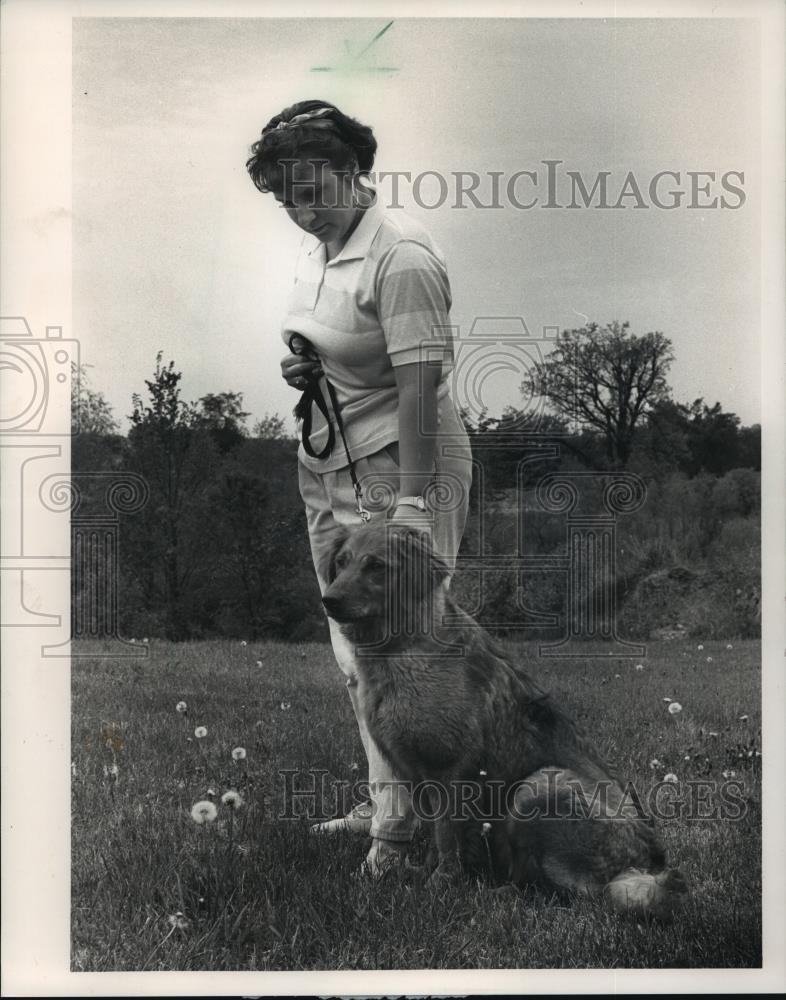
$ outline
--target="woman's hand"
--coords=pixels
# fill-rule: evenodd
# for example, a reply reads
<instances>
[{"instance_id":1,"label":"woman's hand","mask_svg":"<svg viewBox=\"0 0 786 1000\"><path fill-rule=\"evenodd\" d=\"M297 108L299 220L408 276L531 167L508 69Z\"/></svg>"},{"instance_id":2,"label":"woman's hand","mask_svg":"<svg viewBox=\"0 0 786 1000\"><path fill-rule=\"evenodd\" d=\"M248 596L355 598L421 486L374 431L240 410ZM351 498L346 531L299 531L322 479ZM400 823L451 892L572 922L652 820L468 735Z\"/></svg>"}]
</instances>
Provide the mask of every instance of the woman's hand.
<instances>
[{"instance_id":1,"label":"woman's hand","mask_svg":"<svg viewBox=\"0 0 786 1000\"><path fill-rule=\"evenodd\" d=\"M422 511L412 505L406 504L402 504L396 506L390 519L391 523L399 523L427 533L430 539L433 535L433 514L428 511Z\"/></svg>"},{"instance_id":2,"label":"woman's hand","mask_svg":"<svg viewBox=\"0 0 786 1000\"><path fill-rule=\"evenodd\" d=\"M289 353L281 361L282 376L289 386L300 390L304 389L308 381L306 376L310 374L323 375L321 364L318 360L309 360L300 355Z\"/></svg>"}]
</instances>

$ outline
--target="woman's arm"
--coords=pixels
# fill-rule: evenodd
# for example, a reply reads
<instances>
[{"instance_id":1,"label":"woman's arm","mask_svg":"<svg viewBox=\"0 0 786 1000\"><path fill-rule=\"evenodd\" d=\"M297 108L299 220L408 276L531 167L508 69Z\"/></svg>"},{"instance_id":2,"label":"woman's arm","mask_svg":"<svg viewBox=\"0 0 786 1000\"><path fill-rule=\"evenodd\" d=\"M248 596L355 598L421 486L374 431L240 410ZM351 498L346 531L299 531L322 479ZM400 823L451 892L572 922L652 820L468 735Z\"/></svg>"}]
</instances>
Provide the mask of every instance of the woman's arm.
<instances>
[{"instance_id":1,"label":"woman's arm","mask_svg":"<svg viewBox=\"0 0 786 1000\"><path fill-rule=\"evenodd\" d=\"M399 496L422 495L433 476L433 463L435 454L438 410L437 399L437 389L441 367L422 362L413 362L394 367L399 397L399 451L400 481Z\"/></svg>"}]
</instances>

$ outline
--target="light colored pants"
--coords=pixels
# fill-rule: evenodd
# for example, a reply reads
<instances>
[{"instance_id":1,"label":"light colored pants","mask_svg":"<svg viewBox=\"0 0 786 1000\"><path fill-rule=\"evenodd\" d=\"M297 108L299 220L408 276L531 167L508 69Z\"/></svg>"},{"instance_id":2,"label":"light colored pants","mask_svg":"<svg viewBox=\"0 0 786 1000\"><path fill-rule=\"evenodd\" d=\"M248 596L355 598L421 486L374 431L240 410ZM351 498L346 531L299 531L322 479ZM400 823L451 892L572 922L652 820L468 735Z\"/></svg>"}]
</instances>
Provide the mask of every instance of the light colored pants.
<instances>
[{"instance_id":1,"label":"light colored pants","mask_svg":"<svg viewBox=\"0 0 786 1000\"><path fill-rule=\"evenodd\" d=\"M344 674L369 766L369 789L373 807L371 836L381 840L406 841L412 839L414 820L409 793L404 785L398 782L392 768L369 733L364 710L358 695L357 667L352 643L342 634L336 622L328 618L332 647L339 666ZM472 456L468 438L455 410L448 405L439 427L445 437L437 440L433 479L438 489L434 491L432 543L453 572L465 526L472 475ZM310 543L315 566L324 552L332 545L338 525L356 527L361 524L356 508L354 492L348 466L335 471L319 474L298 461L300 493L305 505ZM398 496L399 444L395 442L378 451L355 461L355 471L364 495L364 505L374 513L391 507ZM378 495L368 487L381 482L385 484L384 493L392 499L388 508L373 507L366 497ZM323 594L329 584L316 572L320 590ZM439 486L446 490L439 503Z\"/></svg>"}]
</instances>

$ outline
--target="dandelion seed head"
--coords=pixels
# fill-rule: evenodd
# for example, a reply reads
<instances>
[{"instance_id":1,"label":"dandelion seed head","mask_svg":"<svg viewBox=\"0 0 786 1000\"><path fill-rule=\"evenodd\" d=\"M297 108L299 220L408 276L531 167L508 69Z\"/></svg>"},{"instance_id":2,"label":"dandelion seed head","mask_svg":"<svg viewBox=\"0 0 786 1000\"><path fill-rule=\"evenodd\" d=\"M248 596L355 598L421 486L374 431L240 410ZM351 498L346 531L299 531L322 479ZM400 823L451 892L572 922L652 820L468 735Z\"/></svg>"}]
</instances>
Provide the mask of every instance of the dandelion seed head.
<instances>
[{"instance_id":1,"label":"dandelion seed head","mask_svg":"<svg viewBox=\"0 0 786 1000\"><path fill-rule=\"evenodd\" d=\"M190 925L190 921L186 918L182 912L179 911L174 914L170 914L168 917L168 922L171 927L180 930L187 930Z\"/></svg>"},{"instance_id":2,"label":"dandelion seed head","mask_svg":"<svg viewBox=\"0 0 786 1000\"><path fill-rule=\"evenodd\" d=\"M486 777L487 775L487 771L482 769L482 770L479 771L479 775L482 777Z\"/></svg>"},{"instance_id":3,"label":"dandelion seed head","mask_svg":"<svg viewBox=\"0 0 786 1000\"><path fill-rule=\"evenodd\" d=\"M663 777L664 782L673 783L678 783L679 780L676 774L671 772L667 774Z\"/></svg>"},{"instance_id":4,"label":"dandelion seed head","mask_svg":"<svg viewBox=\"0 0 786 1000\"><path fill-rule=\"evenodd\" d=\"M736 777L736 771L732 770L724 770L722 773L722 777L725 779L733 778Z\"/></svg>"},{"instance_id":5,"label":"dandelion seed head","mask_svg":"<svg viewBox=\"0 0 786 1000\"><path fill-rule=\"evenodd\" d=\"M258 667L262 667L263 665L263 661L261 660L257 660L256 662L256 666Z\"/></svg>"},{"instance_id":6,"label":"dandelion seed head","mask_svg":"<svg viewBox=\"0 0 786 1000\"><path fill-rule=\"evenodd\" d=\"M670 715L675 715L682 711L682 707L680 703L676 702L671 702L668 707L668 711Z\"/></svg>"},{"instance_id":7,"label":"dandelion seed head","mask_svg":"<svg viewBox=\"0 0 786 1000\"><path fill-rule=\"evenodd\" d=\"M195 804L191 810L191 818L199 825L207 823L211 823L216 819L217 813L216 807L211 801L203 800Z\"/></svg>"},{"instance_id":8,"label":"dandelion seed head","mask_svg":"<svg viewBox=\"0 0 786 1000\"><path fill-rule=\"evenodd\" d=\"M730 643L726 645L726 650L732 650L733 648L733 644Z\"/></svg>"},{"instance_id":9,"label":"dandelion seed head","mask_svg":"<svg viewBox=\"0 0 786 1000\"><path fill-rule=\"evenodd\" d=\"M719 734L717 733L719 732L712 731L708 732L708 736L712 738L717 738Z\"/></svg>"},{"instance_id":10,"label":"dandelion seed head","mask_svg":"<svg viewBox=\"0 0 786 1000\"><path fill-rule=\"evenodd\" d=\"M290 709L291 707L291 703L286 701L282 701L280 704L280 708L282 711L286 711Z\"/></svg>"},{"instance_id":11,"label":"dandelion seed head","mask_svg":"<svg viewBox=\"0 0 786 1000\"><path fill-rule=\"evenodd\" d=\"M661 766L661 762L656 758L654 758L650 761L649 765L650 769L654 769Z\"/></svg>"},{"instance_id":12,"label":"dandelion seed head","mask_svg":"<svg viewBox=\"0 0 786 1000\"><path fill-rule=\"evenodd\" d=\"M699 651L703 651L704 650L704 646L703 644L699 644L697 647L698 652Z\"/></svg>"},{"instance_id":13,"label":"dandelion seed head","mask_svg":"<svg viewBox=\"0 0 786 1000\"><path fill-rule=\"evenodd\" d=\"M198 739L201 739L207 736L208 731L206 727L202 726L197 726L194 732L194 736Z\"/></svg>"},{"instance_id":14,"label":"dandelion seed head","mask_svg":"<svg viewBox=\"0 0 786 1000\"><path fill-rule=\"evenodd\" d=\"M644 670L645 669L643 664L636 664L635 666L635 670L640 672Z\"/></svg>"},{"instance_id":15,"label":"dandelion seed head","mask_svg":"<svg viewBox=\"0 0 786 1000\"><path fill-rule=\"evenodd\" d=\"M237 762L246 759L247 755L245 748L241 747L237 747L232 750L231 755L233 760Z\"/></svg>"},{"instance_id":16,"label":"dandelion seed head","mask_svg":"<svg viewBox=\"0 0 786 1000\"><path fill-rule=\"evenodd\" d=\"M237 811L244 805L244 801L241 795L236 790L229 790L222 795L221 800L222 804L230 807L233 811Z\"/></svg>"},{"instance_id":17,"label":"dandelion seed head","mask_svg":"<svg viewBox=\"0 0 786 1000\"><path fill-rule=\"evenodd\" d=\"M713 657L711 656L707 656L706 658L706 662L710 663L713 662Z\"/></svg>"},{"instance_id":18,"label":"dandelion seed head","mask_svg":"<svg viewBox=\"0 0 786 1000\"><path fill-rule=\"evenodd\" d=\"M210 797L214 797L216 795L216 791L211 787L206 790L206 795Z\"/></svg>"},{"instance_id":19,"label":"dandelion seed head","mask_svg":"<svg viewBox=\"0 0 786 1000\"><path fill-rule=\"evenodd\" d=\"M247 647L247 641L245 640L241 640L240 642L240 646L243 647Z\"/></svg>"},{"instance_id":20,"label":"dandelion seed head","mask_svg":"<svg viewBox=\"0 0 786 1000\"><path fill-rule=\"evenodd\" d=\"M669 697L664 697L662 700L667 703L671 702L673 700Z\"/></svg>"},{"instance_id":21,"label":"dandelion seed head","mask_svg":"<svg viewBox=\"0 0 786 1000\"><path fill-rule=\"evenodd\" d=\"M487 837L491 830L491 823L485 821L482 825L481 833L483 837Z\"/></svg>"},{"instance_id":22,"label":"dandelion seed head","mask_svg":"<svg viewBox=\"0 0 786 1000\"><path fill-rule=\"evenodd\" d=\"M145 644L147 644L149 643L149 639L146 637L141 641Z\"/></svg>"},{"instance_id":23,"label":"dandelion seed head","mask_svg":"<svg viewBox=\"0 0 786 1000\"><path fill-rule=\"evenodd\" d=\"M744 714L739 717L739 721L748 721L749 716L746 714Z\"/></svg>"},{"instance_id":24,"label":"dandelion seed head","mask_svg":"<svg viewBox=\"0 0 786 1000\"><path fill-rule=\"evenodd\" d=\"M180 700L176 705L176 711L181 714L187 713L187 702Z\"/></svg>"}]
</instances>

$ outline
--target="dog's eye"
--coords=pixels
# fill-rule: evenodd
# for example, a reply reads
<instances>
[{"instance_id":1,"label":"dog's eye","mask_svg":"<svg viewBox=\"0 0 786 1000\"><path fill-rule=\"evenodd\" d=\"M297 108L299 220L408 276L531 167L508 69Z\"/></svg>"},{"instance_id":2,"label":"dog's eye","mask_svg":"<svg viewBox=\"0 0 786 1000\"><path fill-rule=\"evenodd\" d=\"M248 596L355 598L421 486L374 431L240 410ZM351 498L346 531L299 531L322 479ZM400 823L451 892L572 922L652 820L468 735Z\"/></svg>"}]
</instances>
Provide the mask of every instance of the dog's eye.
<instances>
[{"instance_id":1,"label":"dog's eye","mask_svg":"<svg viewBox=\"0 0 786 1000\"><path fill-rule=\"evenodd\" d=\"M343 551L336 556L335 563L336 567L340 569L346 565L350 559L349 553Z\"/></svg>"},{"instance_id":2,"label":"dog's eye","mask_svg":"<svg viewBox=\"0 0 786 1000\"><path fill-rule=\"evenodd\" d=\"M368 554L362 557L361 563L364 568L375 570L384 567L384 562L372 554Z\"/></svg>"}]
</instances>

